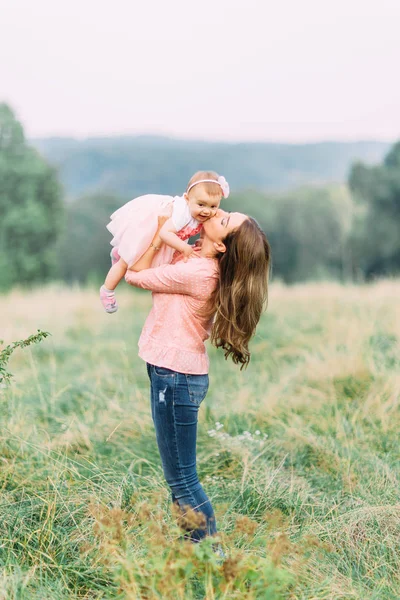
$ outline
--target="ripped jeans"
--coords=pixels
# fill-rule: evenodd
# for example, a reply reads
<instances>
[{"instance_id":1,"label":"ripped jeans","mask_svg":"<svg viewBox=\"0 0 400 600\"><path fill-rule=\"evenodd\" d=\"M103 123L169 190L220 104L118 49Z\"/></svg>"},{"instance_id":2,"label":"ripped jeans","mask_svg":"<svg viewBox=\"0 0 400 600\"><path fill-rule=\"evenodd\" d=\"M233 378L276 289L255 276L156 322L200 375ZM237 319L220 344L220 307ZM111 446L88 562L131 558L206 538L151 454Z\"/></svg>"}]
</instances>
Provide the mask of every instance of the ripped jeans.
<instances>
[{"instance_id":1,"label":"ripped jeans","mask_svg":"<svg viewBox=\"0 0 400 600\"><path fill-rule=\"evenodd\" d=\"M199 481L196 469L196 448L198 413L199 407L208 390L208 375L194 375L179 373L166 368L147 364L147 369L151 384L151 408L153 421L155 426L156 436L165 478L172 492L172 500L181 515L178 521L186 533L185 537L194 542L198 542L207 535L211 535L217 532L215 516L211 503Z\"/></svg>"}]
</instances>

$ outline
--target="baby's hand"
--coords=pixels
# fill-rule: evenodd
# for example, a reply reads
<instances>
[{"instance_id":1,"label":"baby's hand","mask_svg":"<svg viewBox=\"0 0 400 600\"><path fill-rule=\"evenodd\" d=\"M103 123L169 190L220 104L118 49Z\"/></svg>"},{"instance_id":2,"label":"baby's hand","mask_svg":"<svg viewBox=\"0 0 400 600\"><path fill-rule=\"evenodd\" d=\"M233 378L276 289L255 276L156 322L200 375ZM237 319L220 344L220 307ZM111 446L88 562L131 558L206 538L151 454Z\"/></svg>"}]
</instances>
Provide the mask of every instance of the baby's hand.
<instances>
[{"instance_id":1,"label":"baby's hand","mask_svg":"<svg viewBox=\"0 0 400 600\"><path fill-rule=\"evenodd\" d=\"M198 239L197 239L193 246L195 252L201 250L203 239L201 238Z\"/></svg>"},{"instance_id":2,"label":"baby's hand","mask_svg":"<svg viewBox=\"0 0 400 600\"><path fill-rule=\"evenodd\" d=\"M194 247L188 244L186 244L187 248L184 249L182 253L183 253L184 257L183 262L187 262L189 257L199 257L197 253L195 251Z\"/></svg>"}]
</instances>

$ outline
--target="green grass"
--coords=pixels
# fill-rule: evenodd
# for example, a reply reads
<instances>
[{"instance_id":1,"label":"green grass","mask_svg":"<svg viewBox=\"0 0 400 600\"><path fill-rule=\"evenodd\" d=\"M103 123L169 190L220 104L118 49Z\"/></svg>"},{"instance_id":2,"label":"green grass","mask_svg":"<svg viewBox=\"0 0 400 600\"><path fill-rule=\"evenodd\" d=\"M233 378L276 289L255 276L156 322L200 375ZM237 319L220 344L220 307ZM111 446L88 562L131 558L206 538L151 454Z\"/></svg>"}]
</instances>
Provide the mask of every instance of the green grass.
<instances>
[{"instance_id":1,"label":"green grass","mask_svg":"<svg viewBox=\"0 0 400 600\"><path fill-rule=\"evenodd\" d=\"M221 353L211 349L210 390L200 410L197 471L214 505L223 543L231 558L218 565L208 542L195 547L179 542L179 530L171 513L150 417L148 382L144 363L137 356L137 338L150 305L150 295L121 289L121 309L116 315L103 314L95 291L50 287L28 296L18 290L0 298L0 335L6 345L42 329L53 335L36 346L15 351L7 367L14 376L9 386L0 388L0 600L122 599L218 599L244 598L265 600L392 599L400 598L400 434L399 282L388 281L364 287L344 287L334 284L296 286L292 288L272 285L269 309L252 344L253 359L246 373L225 362Z\"/></svg>"}]
</instances>

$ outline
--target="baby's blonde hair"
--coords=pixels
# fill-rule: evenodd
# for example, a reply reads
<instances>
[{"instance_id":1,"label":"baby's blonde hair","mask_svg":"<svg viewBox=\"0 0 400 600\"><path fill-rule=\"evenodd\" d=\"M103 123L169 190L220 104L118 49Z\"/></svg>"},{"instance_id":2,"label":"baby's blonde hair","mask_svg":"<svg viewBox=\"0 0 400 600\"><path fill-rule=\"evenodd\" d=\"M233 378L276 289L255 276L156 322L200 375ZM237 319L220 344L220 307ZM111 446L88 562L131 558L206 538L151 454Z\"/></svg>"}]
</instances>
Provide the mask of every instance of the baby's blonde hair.
<instances>
[{"instance_id":1,"label":"baby's blonde hair","mask_svg":"<svg viewBox=\"0 0 400 600\"><path fill-rule=\"evenodd\" d=\"M204 182L198 185L193 187L188 193L189 197L193 190L201 186L202 190L209 196L213 198L218 197L219 201L223 196L221 187L217 181L219 176L217 172L211 171L198 171L193 175L189 181L186 189L186 193L190 186L198 181L205 179L212 179L216 181L216 183L208 182Z\"/></svg>"}]
</instances>

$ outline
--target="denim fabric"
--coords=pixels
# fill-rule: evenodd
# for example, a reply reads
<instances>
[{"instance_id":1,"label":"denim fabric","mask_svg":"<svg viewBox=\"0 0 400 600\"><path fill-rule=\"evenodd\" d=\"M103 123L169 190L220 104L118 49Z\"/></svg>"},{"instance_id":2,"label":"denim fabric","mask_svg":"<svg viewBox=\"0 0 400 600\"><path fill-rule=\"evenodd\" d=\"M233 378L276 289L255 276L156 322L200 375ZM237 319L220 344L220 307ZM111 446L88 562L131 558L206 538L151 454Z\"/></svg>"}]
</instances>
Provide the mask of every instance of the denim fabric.
<instances>
[{"instance_id":1,"label":"denim fabric","mask_svg":"<svg viewBox=\"0 0 400 600\"><path fill-rule=\"evenodd\" d=\"M196 448L198 413L199 407L208 390L208 375L192 375L180 373L165 368L147 364L147 369L151 384L151 408L153 421L155 426L156 436L165 478L172 492L172 501L177 504L183 512L189 507L205 516L199 515L199 526L195 528L186 526L187 536L194 542L199 541L207 535L215 534L217 530L214 512L210 501L203 489L199 481L196 469Z\"/></svg>"}]
</instances>

